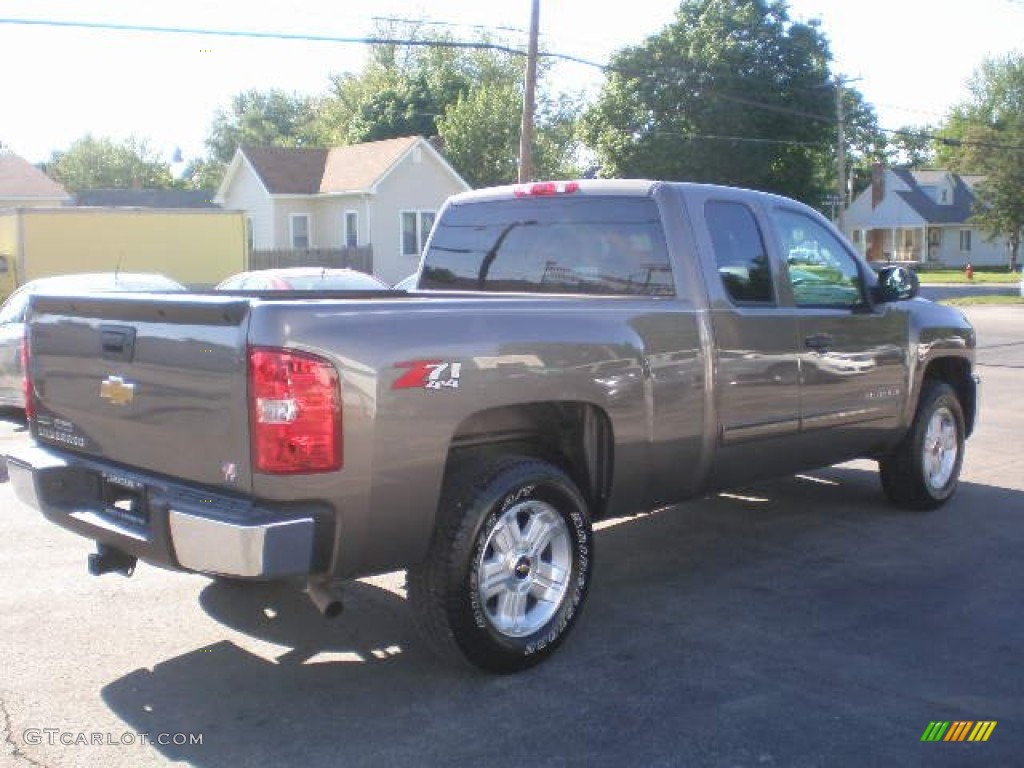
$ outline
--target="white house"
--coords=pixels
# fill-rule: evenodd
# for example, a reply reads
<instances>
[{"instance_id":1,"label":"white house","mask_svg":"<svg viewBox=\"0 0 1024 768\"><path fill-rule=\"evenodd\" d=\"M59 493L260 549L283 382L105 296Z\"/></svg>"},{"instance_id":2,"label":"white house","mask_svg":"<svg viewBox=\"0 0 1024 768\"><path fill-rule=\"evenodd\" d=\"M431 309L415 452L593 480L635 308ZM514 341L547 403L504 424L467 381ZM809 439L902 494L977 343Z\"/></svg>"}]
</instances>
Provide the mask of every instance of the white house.
<instances>
[{"instance_id":1,"label":"white house","mask_svg":"<svg viewBox=\"0 0 1024 768\"><path fill-rule=\"evenodd\" d=\"M989 240L982 231L968 223L974 212L975 194L973 189L984 177L959 175L943 170L906 170L875 166L871 185L855 198L843 214L843 231L870 261L902 261L955 267L1006 264L1008 257L1007 243L1002 239Z\"/></svg>"},{"instance_id":2,"label":"white house","mask_svg":"<svg viewBox=\"0 0 1024 768\"><path fill-rule=\"evenodd\" d=\"M213 200L224 208L246 211L251 250L304 250L372 246L374 273L392 284L414 271L438 209L449 196L471 188L430 143L421 137L407 137L328 149L318 148L245 147L238 149Z\"/></svg>"},{"instance_id":3,"label":"white house","mask_svg":"<svg viewBox=\"0 0 1024 768\"><path fill-rule=\"evenodd\" d=\"M64 188L26 160L4 149L0 149L0 208L59 207L72 200Z\"/></svg>"}]
</instances>

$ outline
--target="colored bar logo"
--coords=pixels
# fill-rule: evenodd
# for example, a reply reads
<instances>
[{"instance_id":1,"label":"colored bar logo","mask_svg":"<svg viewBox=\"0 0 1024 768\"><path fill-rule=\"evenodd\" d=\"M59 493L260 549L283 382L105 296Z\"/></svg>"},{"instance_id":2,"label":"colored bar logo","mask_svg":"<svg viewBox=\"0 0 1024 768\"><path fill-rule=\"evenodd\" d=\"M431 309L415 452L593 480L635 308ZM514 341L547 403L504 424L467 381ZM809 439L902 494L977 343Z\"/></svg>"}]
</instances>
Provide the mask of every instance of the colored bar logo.
<instances>
[{"instance_id":1,"label":"colored bar logo","mask_svg":"<svg viewBox=\"0 0 1024 768\"><path fill-rule=\"evenodd\" d=\"M929 724L921 738L921 742L935 742L939 741L956 742L983 742L988 741L998 721L934 721Z\"/></svg>"}]
</instances>

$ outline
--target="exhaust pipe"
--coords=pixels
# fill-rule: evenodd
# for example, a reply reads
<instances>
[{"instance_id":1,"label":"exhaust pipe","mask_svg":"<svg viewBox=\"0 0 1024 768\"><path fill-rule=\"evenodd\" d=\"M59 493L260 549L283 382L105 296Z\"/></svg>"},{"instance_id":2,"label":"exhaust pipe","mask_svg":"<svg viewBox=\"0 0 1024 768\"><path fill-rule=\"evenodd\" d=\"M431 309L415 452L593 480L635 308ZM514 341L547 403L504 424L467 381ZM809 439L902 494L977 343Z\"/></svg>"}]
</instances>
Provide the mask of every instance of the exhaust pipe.
<instances>
[{"instance_id":1,"label":"exhaust pipe","mask_svg":"<svg viewBox=\"0 0 1024 768\"><path fill-rule=\"evenodd\" d=\"M316 607L325 618L332 619L340 615L343 610L343 604L340 592L328 582L310 580L307 587L307 593Z\"/></svg>"},{"instance_id":2,"label":"exhaust pipe","mask_svg":"<svg viewBox=\"0 0 1024 768\"><path fill-rule=\"evenodd\" d=\"M97 543L97 552L88 556L88 570L91 575L98 576L110 573L118 573L129 578L133 573L137 563L137 558L109 545Z\"/></svg>"}]
</instances>

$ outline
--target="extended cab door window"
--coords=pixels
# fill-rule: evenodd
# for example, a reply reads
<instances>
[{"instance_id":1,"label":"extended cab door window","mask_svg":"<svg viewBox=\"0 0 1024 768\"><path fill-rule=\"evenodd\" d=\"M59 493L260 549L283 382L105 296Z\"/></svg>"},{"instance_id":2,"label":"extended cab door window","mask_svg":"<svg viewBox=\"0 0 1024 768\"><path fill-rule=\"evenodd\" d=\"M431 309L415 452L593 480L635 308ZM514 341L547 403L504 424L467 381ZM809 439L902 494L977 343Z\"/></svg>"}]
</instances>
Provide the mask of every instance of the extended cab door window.
<instances>
[{"instance_id":1,"label":"extended cab door window","mask_svg":"<svg viewBox=\"0 0 1024 768\"><path fill-rule=\"evenodd\" d=\"M856 261L831 232L807 215L786 209L775 209L771 216L781 245L795 304L799 307L852 308L864 304L861 275Z\"/></svg>"},{"instance_id":2,"label":"extended cab door window","mask_svg":"<svg viewBox=\"0 0 1024 768\"><path fill-rule=\"evenodd\" d=\"M774 296L770 266L763 238L752 211L742 203L712 200L705 205L705 215L720 279L733 302L739 304L770 305L774 303Z\"/></svg>"}]
</instances>

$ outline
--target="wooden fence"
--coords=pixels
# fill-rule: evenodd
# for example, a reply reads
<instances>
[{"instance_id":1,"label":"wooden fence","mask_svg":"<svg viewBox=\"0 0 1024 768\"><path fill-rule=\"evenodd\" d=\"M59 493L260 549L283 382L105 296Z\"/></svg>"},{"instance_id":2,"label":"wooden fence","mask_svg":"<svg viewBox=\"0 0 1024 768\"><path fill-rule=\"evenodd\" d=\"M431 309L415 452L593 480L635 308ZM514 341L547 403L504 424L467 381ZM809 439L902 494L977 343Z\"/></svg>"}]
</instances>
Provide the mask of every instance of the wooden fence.
<instances>
[{"instance_id":1,"label":"wooden fence","mask_svg":"<svg viewBox=\"0 0 1024 768\"><path fill-rule=\"evenodd\" d=\"M307 266L334 268L346 267L373 274L373 254L371 245L338 249L274 250L255 250L251 252L249 270Z\"/></svg>"}]
</instances>

